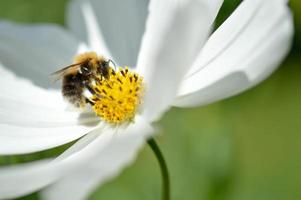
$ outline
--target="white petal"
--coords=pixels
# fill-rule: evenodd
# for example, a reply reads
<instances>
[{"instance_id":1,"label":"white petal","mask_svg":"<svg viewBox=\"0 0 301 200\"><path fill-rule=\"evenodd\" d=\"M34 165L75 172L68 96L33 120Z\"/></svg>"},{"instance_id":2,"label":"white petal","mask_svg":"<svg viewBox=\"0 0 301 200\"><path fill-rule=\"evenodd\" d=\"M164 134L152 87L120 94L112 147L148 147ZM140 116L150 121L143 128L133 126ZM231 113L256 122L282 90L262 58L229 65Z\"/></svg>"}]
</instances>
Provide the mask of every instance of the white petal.
<instances>
[{"instance_id":1,"label":"white petal","mask_svg":"<svg viewBox=\"0 0 301 200\"><path fill-rule=\"evenodd\" d=\"M177 106L196 106L210 103L239 93L257 84L271 74L281 62L288 52L290 48L293 30L293 22L291 14L284 0L269 0L265 1L257 0L244 0L241 4L224 24L212 35L194 64L192 68L181 85L175 104Z\"/></svg>"},{"instance_id":2,"label":"white petal","mask_svg":"<svg viewBox=\"0 0 301 200\"><path fill-rule=\"evenodd\" d=\"M3 98L26 103L38 106L44 106L50 108L65 108L66 106L62 99L60 92L56 90L47 90L37 86L33 84L33 82L27 79L15 75L11 70L5 69L0 62L0 73L3 75L0 80L0 98ZM23 104L18 105L21 107ZM29 71L32 69L28 69Z\"/></svg>"},{"instance_id":3,"label":"white petal","mask_svg":"<svg viewBox=\"0 0 301 200\"><path fill-rule=\"evenodd\" d=\"M137 71L144 76L147 84L147 93L145 101L145 114L149 120L153 120L158 118L160 114L166 110L174 98L179 84L195 58L196 55L202 46L208 34L214 17L222 1L218 1L196 0L176 0L178 1L170 0L163 1L159 0L155 0L151 2L149 9L149 15L146 26L146 31L144 35L138 60Z\"/></svg>"},{"instance_id":4,"label":"white petal","mask_svg":"<svg viewBox=\"0 0 301 200\"><path fill-rule=\"evenodd\" d=\"M118 63L122 63L126 65L135 66L140 42L144 27L145 20L147 12L147 0L126 0L122 1L114 0L72 0L69 6L67 18L67 23L71 30L78 36L89 44L97 52L113 59Z\"/></svg>"},{"instance_id":5,"label":"white petal","mask_svg":"<svg viewBox=\"0 0 301 200\"><path fill-rule=\"evenodd\" d=\"M100 130L96 130L79 140L76 144L71 147L66 151L61 156L54 160L44 160L25 164L21 164L13 166L5 167L0 167L0 182L5 184L1 185L0 190L0 199L14 198L22 196L38 190L54 182L70 171L72 169L77 167L77 163L80 163L82 158L80 157L75 159L71 162L59 162L64 160L60 158L62 157L66 159L81 150L88 146L93 140L99 136Z\"/></svg>"},{"instance_id":6,"label":"white petal","mask_svg":"<svg viewBox=\"0 0 301 200\"><path fill-rule=\"evenodd\" d=\"M149 124L141 118L137 117L135 123L131 124L127 127L108 127L95 130L84 137L57 158L49 162L48 160L5 167L0 167L0 183L6 183L0 186L0 199L14 198L25 195L38 190L52 183L54 183L51 187L45 190L43 196L47 199L70 199L75 200L84 196L99 184L115 176L127 165L132 161L144 142L150 135L153 131ZM86 181L83 187L77 188L77 183L80 183L83 178ZM65 189L66 184L72 181ZM72 194L76 195L73 199ZM86 179L85 175L89 176Z\"/></svg>"},{"instance_id":7,"label":"white petal","mask_svg":"<svg viewBox=\"0 0 301 200\"><path fill-rule=\"evenodd\" d=\"M6 155L19 154L30 153L52 148L58 146L68 143L77 139L86 134L90 131L96 127L82 126L84 125L78 126L52 127L26 127L3 124L0 124L1 133L0 136L0 155Z\"/></svg>"},{"instance_id":8,"label":"white petal","mask_svg":"<svg viewBox=\"0 0 301 200\"><path fill-rule=\"evenodd\" d=\"M94 191L97 187L105 181L114 177L119 174L122 169L133 161L136 156L138 151L144 143L146 139L152 132L151 127L141 120L139 118L134 125L130 125L126 130L119 129L115 132L103 133L93 144L89 146L90 150L84 154L90 155L86 160L82 161L81 165L72 173L46 189L43 193L43 199L48 200L64 199L65 200L81 200L87 198L90 193Z\"/></svg>"},{"instance_id":9,"label":"white petal","mask_svg":"<svg viewBox=\"0 0 301 200\"><path fill-rule=\"evenodd\" d=\"M49 160L45 160L26 164L18 165L10 167L0 167L0 180L1 184L0 191L0 199L2 200L14 198L28 194L40 189L45 186L55 181L58 177L57 171L58 167L50 164Z\"/></svg>"},{"instance_id":10,"label":"white petal","mask_svg":"<svg viewBox=\"0 0 301 200\"><path fill-rule=\"evenodd\" d=\"M17 75L32 80L34 84L47 88L53 87L49 78L51 73L62 67L70 64L79 47L84 46L80 42L71 35L64 29L54 25L21 25L5 22L0 22L0 62L6 67Z\"/></svg>"},{"instance_id":11,"label":"white petal","mask_svg":"<svg viewBox=\"0 0 301 200\"><path fill-rule=\"evenodd\" d=\"M79 138L93 129L99 120L95 116L88 113L83 113L66 111L66 105L62 100L60 92L52 90L48 91L40 88L34 85L29 81L17 77L13 74L0 66L0 72L6 75L0 79L0 126L1 130L0 139L0 154L11 154L28 153L47 149L64 144Z\"/></svg>"},{"instance_id":12,"label":"white petal","mask_svg":"<svg viewBox=\"0 0 301 200\"><path fill-rule=\"evenodd\" d=\"M97 117L95 117L95 114L88 112L77 112L65 111L63 107L62 109L34 105L34 102L30 103L24 103L24 102L8 98L4 98L0 97L1 104L0 107L0 124L5 124L14 126L31 127L42 128L70 126L85 125L89 126L93 123L96 123L101 120Z\"/></svg>"},{"instance_id":13,"label":"white petal","mask_svg":"<svg viewBox=\"0 0 301 200\"><path fill-rule=\"evenodd\" d=\"M70 110L65 110L68 104L64 101L60 92L56 90L47 90L36 86L30 81L16 76L12 73L4 68L0 64L0 73L5 75L0 80L0 103L1 101L0 110L0 123L4 123L20 125L21 122L25 126L52 126L56 123L59 125L74 125L79 123L79 118L84 120L91 119L95 120L95 118L88 115Z\"/></svg>"}]
</instances>

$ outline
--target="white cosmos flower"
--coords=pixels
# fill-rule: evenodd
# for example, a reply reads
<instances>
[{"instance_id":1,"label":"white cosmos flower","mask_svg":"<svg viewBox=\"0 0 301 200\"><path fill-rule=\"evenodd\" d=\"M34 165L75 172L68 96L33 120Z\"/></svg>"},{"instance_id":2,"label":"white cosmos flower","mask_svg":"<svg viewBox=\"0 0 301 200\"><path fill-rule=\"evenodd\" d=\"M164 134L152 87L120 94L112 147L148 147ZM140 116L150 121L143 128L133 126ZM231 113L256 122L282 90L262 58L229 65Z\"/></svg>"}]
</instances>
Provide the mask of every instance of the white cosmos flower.
<instances>
[{"instance_id":1,"label":"white cosmos flower","mask_svg":"<svg viewBox=\"0 0 301 200\"><path fill-rule=\"evenodd\" d=\"M44 188L42 194L45 199L83 199L100 184L116 175L135 158L137 152L147 138L153 134L152 122L157 119L172 106L189 107L203 105L235 95L257 84L271 74L281 62L289 50L293 32L292 17L287 5L287 0L245 0L219 28L211 34L212 26L223 1L219 0L151 0L145 30L138 55L136 54L144 25L144 17L146 13L147 2L139 0L113 1L79 0L70 2L67 21L70 31L54 25L21 25L5 22L0 22L0 59L1 63L0 96L0 155L7 155L31 153L51 148L79 139L73 146L54 160L46 160L0 168L0 199L14 198ZM49 84L48 75L59 67L69 64L73 56L79 51L91 49L112 59L123 65L137 66L136 70L145 80L147 88L142 113L136 116L135 122L126 127L112 128L102 123L92 114L69 111L58 90L48 88Z\"/></svg>"}]
</instances>

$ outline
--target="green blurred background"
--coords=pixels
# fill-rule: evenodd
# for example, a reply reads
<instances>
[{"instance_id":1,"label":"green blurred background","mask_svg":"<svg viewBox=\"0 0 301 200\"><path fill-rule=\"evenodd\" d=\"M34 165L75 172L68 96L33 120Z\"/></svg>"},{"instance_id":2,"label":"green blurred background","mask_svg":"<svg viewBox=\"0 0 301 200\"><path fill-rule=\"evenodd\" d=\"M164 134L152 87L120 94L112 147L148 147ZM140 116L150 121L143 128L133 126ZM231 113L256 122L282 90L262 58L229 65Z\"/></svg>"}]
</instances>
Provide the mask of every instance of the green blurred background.
<instances>
[{"instance_id":1,"label":"green blurred background","mask_svg":"<svg viewBox=\"0 0 301 200\"><path fill-rule=\"evenodd\" d=\"M238 96L204 107L189 109L172 109L158 124L163 132L157 138L168 163L171 176L173 200L271 200L301 200L301 132L301 70L300 65L301 57L301 0L291 0L290 5L294 13L296 30L293 50L278 71L260 85ZM104 199L117 200L149 200L160 199L160 173L156 161L149 148L145 146L135 163L125 170L120 176L101 187L89 198L93 200ZM8 1L0 1L0 18L20 22L50 22L64 25L64 12L68 0L12 0ZM240 1L236 0L226 0L218 19L218 25L230 14ZM38 199L37 193L21 199ZM47 152L47 156L55 154L63 149ZM14 162L14 158L5 158Z\"/></svg>"}]
</instances>

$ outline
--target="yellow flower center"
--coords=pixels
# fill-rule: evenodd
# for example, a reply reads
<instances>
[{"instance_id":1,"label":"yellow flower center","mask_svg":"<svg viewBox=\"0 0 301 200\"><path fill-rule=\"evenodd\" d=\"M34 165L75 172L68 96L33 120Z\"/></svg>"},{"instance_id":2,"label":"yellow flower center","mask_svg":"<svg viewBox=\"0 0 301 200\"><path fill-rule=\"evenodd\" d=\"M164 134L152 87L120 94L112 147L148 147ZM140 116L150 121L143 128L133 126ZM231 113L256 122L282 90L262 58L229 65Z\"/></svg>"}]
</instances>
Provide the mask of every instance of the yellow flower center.
<instances>
[{"instance_id":1,"label":"yellow flower center","mask_svg":"<svg viewBox=\"0 0 301 200\"><path fill-rule=\"evenodd\" d=\"M136 73L130 71L127 66L125 69L121 68L116 71L110 68L109 77L108 79L102 78L96 82L93 88L95 94L93 94L92 101L95 103L92 107L95 113L105 121L112 124L120 124L127 121L131 121L134 117L136 113L141 102L142 97L144 93L143 78Z\"/></svg>"}]
</instances>

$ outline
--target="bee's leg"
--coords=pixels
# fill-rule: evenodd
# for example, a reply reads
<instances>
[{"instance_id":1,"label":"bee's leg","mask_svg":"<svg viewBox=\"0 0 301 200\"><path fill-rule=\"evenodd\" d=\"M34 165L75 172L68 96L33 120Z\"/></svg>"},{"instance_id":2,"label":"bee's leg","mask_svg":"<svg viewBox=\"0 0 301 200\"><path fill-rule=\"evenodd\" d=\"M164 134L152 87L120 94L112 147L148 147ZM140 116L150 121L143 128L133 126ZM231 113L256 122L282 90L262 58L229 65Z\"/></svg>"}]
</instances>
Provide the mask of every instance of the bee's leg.
<instances>
[{"instance_id":1,"label":"bee's leg","mask_svg":"<svg viewBox=\"0 0 301 200\"><path fill-rule=\"evenodd\" d=\"M94 95L96 94L92 87L90 85L88 81L83 81L83 86L85 89L83 92L83 96L85 99L85 103L89 103L90 105L94 105L94 101L92 100Z\"/></svg>"},{"instance_id":2,"label":"bee's leg","mask_svg":"<svg viewBox=\"0 0 301 200\"><path fill-rule=\"evenodd\" d=\"M93 106L95 103L89 99L87 98L85 98L86 102L87 103L88 103Z\"/></svg>"},{"instance_id":3,"label":"bee's leg","mask_svg":"<svg viewBox=\"0 0 301 200\"><path fill-rule=\"evenodd\" d=\"M97 98L101 98L96 92L90 85L91 84L86 83L88 84L84 84L86 89L89 91L85 94L87 95L84 95L86 100L86 103L88 103L93 106L95 104L95 100L93 99Z\"/></svg>"},{"instance_id":4,"label":"bee's leg","mask_svg":"<svg viewBox=\"0 0 301 200\"><path fill-rule=\"evenodd\" d=\"M92 95L95 95L96 94L94 90L93 91L92 87L89 87L91 86L87 84L86 86L85 84L85 86Z\"/></svg>"}]
</instances>

